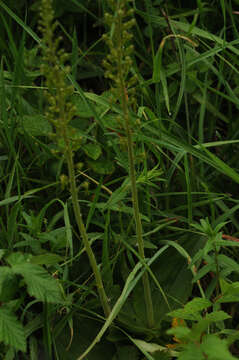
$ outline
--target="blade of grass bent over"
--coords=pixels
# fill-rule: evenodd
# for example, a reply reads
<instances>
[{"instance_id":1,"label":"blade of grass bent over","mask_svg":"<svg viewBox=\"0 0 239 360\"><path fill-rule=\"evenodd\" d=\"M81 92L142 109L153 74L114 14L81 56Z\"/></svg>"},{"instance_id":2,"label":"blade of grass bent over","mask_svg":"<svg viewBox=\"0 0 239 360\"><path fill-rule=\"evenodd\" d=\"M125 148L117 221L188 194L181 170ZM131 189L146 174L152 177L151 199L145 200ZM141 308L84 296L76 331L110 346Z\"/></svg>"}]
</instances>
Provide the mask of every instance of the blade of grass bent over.
<instances>
[{"instance_id":1,"label":"blade of grass bent over","mask_svg":"<svg viewBox=\"0 0 239 360\"><path fill-rule=\"evenodd\" d=\"M90 345L85 351L77 360L83 360L87 355L93 348L101 339L105 332L109 327L112 323L120 311L131 292L138 282L142 277L146 270L146 268L142 269L138 275L136 275L138 271L142 268L142 264L141 263L137 263L136 265L129 275L126 281L122 292L115 304L110 314L106 320L103 326L95 338ZM163 252L168 248L168 245L166 245L161 248L148 262L148 266L150 266L158 257Z\"/></svg>"}]
</instances>

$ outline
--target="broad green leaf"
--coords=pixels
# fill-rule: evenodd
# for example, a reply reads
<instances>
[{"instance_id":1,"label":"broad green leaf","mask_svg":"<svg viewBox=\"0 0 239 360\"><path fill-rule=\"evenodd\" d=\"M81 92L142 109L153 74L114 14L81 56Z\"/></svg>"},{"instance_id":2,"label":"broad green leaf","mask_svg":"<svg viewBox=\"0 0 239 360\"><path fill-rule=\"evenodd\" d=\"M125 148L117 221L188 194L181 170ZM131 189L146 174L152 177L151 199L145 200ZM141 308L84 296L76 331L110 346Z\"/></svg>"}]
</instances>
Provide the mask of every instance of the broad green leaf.
<instances>
[{"instance_id":1,"label":"broad green leaf","mask_svg":"<svg viewBox=\"0 0 239 360\"><path fill-rule=\"evenodd\" d=\"M73 329L74 334L73 339L70 338L70 331L66 328L62 328L59 334L54 333L55 339L55 345L57 349L59 356L58 360L76 360L85 349L89 346L91 342L93 337L95 337L100 329L101 322L97 321L96 317L85 317L82 313L82 318L79 313L79 316L74 316ZM116 344L109 342L104 338L99 342L97 343L95 347L90 353L84 360L116 360L114 356L116 349ZM67 348L71 340L71 347ZM119 346L122 347L122 344L119 343ZM137 356L137 360L140 358ZM74 335L78 334L78 336Z\"/></svg>"},{"instance_id":2,"label":"broad green leaf","mask_svg":"<svg viewBox=\"0 0 239 360\"><path fill-rule=\"evenodd\" d=\"M91 159L96 160L98 159L102 152L101 148L99 144L95 143L96 144L87 144L83 146L82 147L83 151L87 154L86 155L90 157Z\"/></svg>"},{"instance_id":3,"label":"broad green leaf","mask_svg":"<svg viewBox=\"0 0 239 360\"><path fill-rule=\"evenodd\" d=\"M115 168L114 165L113 161L108 160L104 159L100 160L99 159L97 160L89 160L87 161L88 165L92 168L92 170L99 174L104 175L113 173Z\"/></svg>"},{"instance_id":4,"label":"broad green leaf","mask_svg":"<svg viewBox=\"0 0 239 360\"><path fill-rule=\"evenodd\" d=\"M179 325L181 326L174 327L168 330L167 333L168 334L173 335L177 338L183 341L188 340L190 340L191 332L191 331L188 327Z\"/></svg>"},{"instance_id":5,"label":"broad green leaf","mask_svg":"<svg viewBox=\"0 0 239 360\"><path fill-rule=\"evenodd\" d=\"M230 318L230 316L226 313L222 311L214 311L214 312L207 314L206 315L206 316L199 321L193 324L190 337L191 337L191 341L195 341L196 342L200 341L200 339L203 333L205 333L209 327L210 324L220 322Z\"/></svg>"},{"instance_id":6,"label":"broad green leaf","mask_svg":"<svg viewBox=\"0 0 239 360\"><path fill-rule=\"evenodd\" d=\"M76 115L83 118L89 118L95 115L93 113L85 101L80 96L76 95L74 95L72 99L72 101L76 108Z\"/></svg>"},{"instance_id":7,"label":"broad green leaf","mask_svg":"<svg viewBox=\"0 0 239 360\"><path fill-rule=\"evenodd\" d=\"M225 339L220 339L219 337L214 334L204 335L203 340L201 346L200 346L203 352L203 353L206 357L210 360L235 360L239 358L237 358L231 355L230 351L229 351L227 343Z\"/></svg>"},{"instance_id":8,"label":"broad green leaf","mask_svg":"<svg viewBox=\"0 0 239 360\"><path fill-rule=\"evenodd\" d=\"M50 303L59 303L63 301L63 299L58 282L42 267L38 265L28 263L24 263L26 264L14 265L12 268L15 273L23 276L25 282L27 286L28 293L32 296L39 300L44 302L46 301Z\"/></svg>"},{"instance_id":9,"label":"broad green leaf","mask_svg":"<svg viewBox=\"0 0 239 360\"><path fill-rule=\"evenodd\" d=\"M32 259L32 254L25 253L19 252L12 252L6 259L7 263L12 266L17 265L24 263L30 262L31 257Z\"/></svg>"},{"instance_id":10,"label":"broad green leaf","mask_svg":"<svg viewBox=\"0 0 239 360\"><path fill-rule=\"evenodd\" d=\"M7 345L13 346L16 350L19 350L25 352L26 350L26 340L23 325L18 321L16 316L5 306L1 306L0 309L0 341Z\"/></svg>"},{"instance_id":11,"label":"broad green leaf","mask_svg":"<svg viewBox=\"0 0 239 360\"><path fill-rule=\"evenodd\" d=\"M221 311L214 311L211 313L206 314L205 319L211 323L212 322L222 321L228 319L232 317L225 312L220 310Z\"/></svg>"},{"instance_id":12,"label":"broad green leaf","mask_svg":"<svg viewBox=\"0 0 239 360\"><path fill-rule=\"evenodd\" d=\"M203 353L201 347L197 345L199 344L194 343L190 343L185 346L185 350L179 353L178 360L204 360Z\"/></svg>"},{"instance_id":13,"label":"broad green leaf","mask_svg":"<svg viewBox=\"0 0 239 360\"><path fill-rule=\"evenodd\" d=\"M40 115L35 114L37 115L27 115L23 116L22 120L22 124L24 131L33 136L45 136L52 132L52 127L48 120L47 120L44 116Z\"/></svg>"},{"instance_id":14,"label":"broad green leaf","mask_svg":"<svg viewBox=\"0 0 239 360\"><path fill-rule=\"evenodd\" d=\"M169 316L187 320L198 320L202 317L199 314L199 312L211 306L211 302L209 300L202 298L194 298L194 299L186 304L183 309L178 309L168 313Z\"/></svg>"}]
</instances>

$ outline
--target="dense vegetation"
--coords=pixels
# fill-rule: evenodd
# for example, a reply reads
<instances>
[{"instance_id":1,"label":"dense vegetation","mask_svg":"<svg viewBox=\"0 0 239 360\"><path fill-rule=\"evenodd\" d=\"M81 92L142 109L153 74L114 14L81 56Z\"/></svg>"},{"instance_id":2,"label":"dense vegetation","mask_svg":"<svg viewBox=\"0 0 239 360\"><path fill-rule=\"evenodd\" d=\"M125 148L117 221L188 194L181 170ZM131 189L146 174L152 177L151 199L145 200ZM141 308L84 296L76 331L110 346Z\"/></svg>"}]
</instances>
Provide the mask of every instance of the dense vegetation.
<instances>
[{"instance_id":1,"label":"dense vegetation","mask_svg":"<svg viewBox=\"0 0 239 360\"><path fill-rule=\"evenodd\" d=\"M0 174L1 178L0 221L0 359L12 360L16 359L163 360L231 360L238 358L239 242L238 199L239 99L239 1L121 0L38 0L0 0L1 27L0 32L1 65L0 76Z\"/></svg>"}]
</instances>

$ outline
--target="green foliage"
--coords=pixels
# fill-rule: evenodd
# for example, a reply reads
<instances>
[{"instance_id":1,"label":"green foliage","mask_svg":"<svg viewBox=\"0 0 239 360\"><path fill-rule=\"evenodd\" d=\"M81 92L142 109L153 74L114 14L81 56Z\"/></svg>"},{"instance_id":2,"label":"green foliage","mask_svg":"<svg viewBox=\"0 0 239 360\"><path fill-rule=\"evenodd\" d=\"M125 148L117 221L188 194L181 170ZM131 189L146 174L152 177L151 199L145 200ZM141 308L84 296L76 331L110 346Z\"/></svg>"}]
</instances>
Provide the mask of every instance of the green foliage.
<instances>
[{"instance_id":1,"label":"green foliage","mask_svg":"<svg viewBox=\"0 0 239 360\"><path fill-rule=\"evenodd\" d=\"M238 143L239 127L238 32L239 20L236 7L239 1L141 1L119 0L86 1L80 0L0 1L0 48L2 56L0 71L0 245L0 358L30 360L44 358L64 360L81 358L117 360L126 359L150 360L195 359L234 359L238 357L238 301L239 297L238 266L239 223L238 218ZM141 281L146 277L150 286L155 325L149 324L149 293ZM41 12L40 34L37 26Z\"/></svg>"},{"instance_id":2,"label":"green foliage","mask_svg":"<svg viewBox=\"0 0 239 360\"><path fill-rule=\"evenodd\" d=\"M41 267L39 265L29 264L20 264L18 265L14 265L12 268L13 273L23 276L24 281L27 286L27 290L30 296L32 296L41 301L45 301L51 303L59 303L63 301L63 298L60 289L59 285L56 280Z\"/></svg>"},{"instance_id":3,"label":"green foliage","mask_svg":"<svg viewBox=\"0 0 239 360\"><path fill-rule=\"evenodd\" d=\"M11 309L6 306L2 306L0 309L0 339L5 345L9 345L16 349L17 350L25 352L26 350L26 337L24 331L23 325L22 324L17 318L11 310Z\"/></svg>"},{"instance_id":4,"label":"green foliage","mask_svg":"<svg viewBox=\"0 0 239 360\"><path fill-rule=\"evenodd\" d=\"M31 254L21 253L12 253L5 259L11 266L2 266L0 269L1 280L0 289L0 297L2 305L0 309L0 340L6 345L12 346L14 349L26 352L26 333L22 324L17 317L15 313L16 309L14 302L22 303L26 295L33 297L39 301L57 304L63 304L64 300L58 281L41 266L30 263L33 258ZM26 292L23 296L23 290L26 285Z\"/></svg>"}]
</instances>

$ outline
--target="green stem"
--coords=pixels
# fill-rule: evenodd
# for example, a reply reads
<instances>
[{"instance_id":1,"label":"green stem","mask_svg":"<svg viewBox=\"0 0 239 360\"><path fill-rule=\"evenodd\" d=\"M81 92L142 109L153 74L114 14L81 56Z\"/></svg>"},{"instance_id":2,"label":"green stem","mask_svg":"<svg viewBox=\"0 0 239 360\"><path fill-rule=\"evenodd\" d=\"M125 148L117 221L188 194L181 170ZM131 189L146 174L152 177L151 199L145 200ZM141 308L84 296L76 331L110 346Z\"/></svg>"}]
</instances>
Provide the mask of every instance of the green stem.
<instances>
[{"instance_id":1,"label":"green stem","mask_svg":"<svg viewBox=\"0 0 239 360\"><path fill-rule=\"evenodd\" d=\"M72 201L75 217L79 231L82 237L85 248L91 265L95 278L97 288L103 310L106 317L108 317L111 311L111 309L105 292L101 275L97 265L96 259L89 242L85 226L82 219L81 211L78 199L76 183L75 178L75 172L74 168L72 151L66 137L66 144L68 143L66 156L67 160L69 178Z\"/></svg>"},{"instance_id":2,"label":"green stem","mask_svg":"<svg viewBox=\"0 0 239 360\"><path fill-rule=\"evenodd\" d=\"M220 275L219 268L218 257L218 253L217 248L215 244L213 244L215 253L215 257L216 269L216 276L217 280L216 287L216 293L217 297L219 296L220 292L220 285L219 281ZM214 238L213 241L215 241Z\"/></svg>"},{"instance_id":3,"label":"green stem","mask_svg":"<svg viewBox=\"0 0 239 360\"><path fill-rule=\"evenodd\" d=\"M122 107L123 112L124 116L126 133L127 139L128 157L129 163L129 172L131 183L132 199L136 229L136 233L139 252L141 259L145 260L144 247L144 243L142 233L142 225L139 208L137 188L135 171L133 146L132 135L130 127L129 121L128 99L127 93L123 78L121 77L121 81ZM150 284L148 274L146 271L142 278L143 282L144 294L147 316L148 321L148 325L150 328L154 327L154 313L151 292Z\"/></svg>"}]
</instances>

